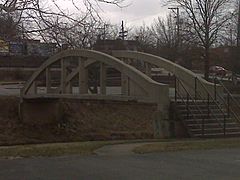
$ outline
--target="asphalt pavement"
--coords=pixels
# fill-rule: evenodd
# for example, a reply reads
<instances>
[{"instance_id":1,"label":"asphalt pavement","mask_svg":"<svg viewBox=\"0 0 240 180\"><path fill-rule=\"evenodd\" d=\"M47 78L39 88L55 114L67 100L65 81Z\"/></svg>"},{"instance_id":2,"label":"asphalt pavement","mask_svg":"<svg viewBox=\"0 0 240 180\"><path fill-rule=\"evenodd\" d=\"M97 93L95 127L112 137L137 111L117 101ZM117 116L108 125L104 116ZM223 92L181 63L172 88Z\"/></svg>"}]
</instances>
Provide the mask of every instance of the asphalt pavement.
<instances>
[{"instance_id":1,"label":"asphalt pavement","mask_svg":"<svg viewBox=\"0 0 240 180\"><path fill-rule=\"evenodd\" d=\"M110 155L102 153L88 156L74 156L52 157L43 157L19 159L0 159L0 179L5 180L33 180L40 179L61 180L120 180L200 180L240 180L240 149L225 149L223 150L211 150L191 151L156 153L142 155L129 153L117 154L114 155L110 153Z\"/></svg>"}]
</instances>

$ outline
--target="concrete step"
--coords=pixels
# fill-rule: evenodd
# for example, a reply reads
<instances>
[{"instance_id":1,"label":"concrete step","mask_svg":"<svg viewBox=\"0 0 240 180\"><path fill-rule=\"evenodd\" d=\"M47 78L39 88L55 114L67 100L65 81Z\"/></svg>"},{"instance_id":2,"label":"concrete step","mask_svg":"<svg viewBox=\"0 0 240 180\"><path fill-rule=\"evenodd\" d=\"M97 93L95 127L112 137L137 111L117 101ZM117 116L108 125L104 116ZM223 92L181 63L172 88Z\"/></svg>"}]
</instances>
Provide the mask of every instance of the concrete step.
<instances>
[{"instance_id":1,"label":"concrete step","mask_svg":"<svg viewBox=\"0 0 240 180\"><path fill-rule=\"evenodd\" d=\"M189 100L185 99L177 99L177 101L175 101L175 99L170 100L174 103L180 103L180 104L188 101L190 103L201 103L199 104L204 103L209 103L209 104L217 102L218 104L219 102L217 99L216 101L210 100L209 101L204 99L199 99L195 100L194 98L194 100L190 99L190 98L189 96Z\"/></svg>"},{"instance_id":2,"label":"concrete step","mask_svg":"<svg viewBox=\"0 0 240 180\"><path fill-rule=\"evenodd\" d=\"M189 133L192 137L211 137L209 138L218 137L224 137L224 128L223 130L224 122L225 120L225 133L227 137L231 137L240 136L240 124L234 121L231 117L227 117L227 111L225 105L221 104L220 103L211 101L209 102L205 100L198 100L194 102L190 101L188 103L188 107L186 104L186 100L182 101L183 100L177 100L176 105L177 110L178 114L183 120L186 127ZM204 136L202 136L202 129L203 117L204 119ZM187 113L189 113L190 114L188 116ZM189 107L189 112L188 111L187 107L188 109Z\"/></svg>"},{"instance_id":3,"label":"concrete step","mask_svg":"<svg viewBox=\"0 0 240 180\"><path fill-rule=\"evenodd\" d=\"M208 106L204 105L200 105L196 106L195 105L191 105L189 106L188 107L189 109L194 110L200 110L198 109L203 110L208 110ZM209 109L215 111L222 111L220 110L225 111L226 111L226 107L224 106L219 106L219 107L215 105L209 105ZM187 109L187 106L185 105L177 105L177 108L180 112L181 110L185 110ZM220 109L221 107L221 110Z\"/></svg>"},{"instance_id":4,"label":"concrete step","mask_svg":"<svg viewBox=\"0 0 240 180\"><path fill-rule=\"evenodd\" d=\"M209 105L206 103L199 103L193 104L195 103L189 103L188 105L191 106L200 106L203 107L201 106L206 107ZM223 107L225 105L223 104L218 104L212 103L214 104L209 104L210 107L216 107L214 106L218 107L217 106ZM176 106L178 107L185 106L188 104L184 103L178 103Z\"/></svg>"},{"instance_id":5,"label":"concrete step","mask_svg":"<svg viewBox=\"0 0 240 180\"><path fill-rule=\"evenodd\" d=\"M205 128L204 126L204 134L207 133L205 134L214 133L223 133L224 131L223 127L213 128ZM240 132L240 128L238 127L232 127L230 128L226 128L226 130L224 130L228 133L229 132ZM190 131L194 134L201 134L202 132L202 128L197 128L199 129L190 129Z\"/></svg>"},{"instance_id":6,"label":"concrete step","mask_svg":"<svg viewBox=\"0 0 240 180\"><path fill-rule=\"evenodd\" d=\"M205 133L203 136L201 133L197 134L194 134L193 137L199 138L203 137L201 138L215 138L230 137L238 137L240 136L240 132L227 132L224 136L224 133L222 132L220 133Z\"/></svg>"},{"instance_id":7,"label":"concrete step","mask_svg":"<svg viewBox=\"0 0 240 180\"><path fill-rule=\"evenodd\" d=\"M211 123L220 123L218 122L222 123L224 122L224 118L217 118L219 119L211 118L206 118L208 119L204 119L204 123L206 124ZM202 118L198 118L200 119L186 119L183 121L187 124L202 124L202 120L203 122ZM234 122L233 121L231 117L230 118L226 118L226 123L230 122Z\"/></svg>"},{"instance_id":8,"label":"concrete step","mask_svg":"<svg viewBox=\"0 0 240 180\"><path fill-rule=\"evenodd\" d=\"M204 113L207 114L208 112L208 108L204 109L199 109L201 110L194 108L193 108L189 110L191 111L189 112L196 114L200 113ZM210 113L222 113L222 111L224 112L228 112L224 109L220 110L218 108L216 109L209 109ZM180 109L177 111L181 114L185 114L189 111L185 108L184 109Z\"/></svg>"},{"instance_id":9,"label":"concrete step","mask_svg":"<svg viewBox=\"0 0 240 180\"><path fill-rule=\"evenodd\" d=\"M210 113L209 115L207 114L202 114L198 113L197 115L197 113L193 114L189 113L189 115L185 114L179 115L184 119L188 119L186 118L190 119L194 118L195 120L195 118L199 119L206 118L204 119L209 119L214 118L212 119L217 118L224 118L224 114L226 118L227 116L227 114L217 113Z\"/></svg>"},{"instance_id":10,"label":"concrete step","mask_svg":"<svg viewBox=\"0 0 240 180\"><path fill-rule=\"evenodd\" d=\"M210 123L204 124L205 129L206 128L217 128L221 125L219 123L213 122L214 123ZM234 122L227 122L226 124L226 128L231 128L231 127L235 128L236 127L240 128L240 125ZM197 129L202 127L202 124L187 124L187 127L190 129ZM222 126L222 123L221 124Z\"/></svg>"}]
</instances>

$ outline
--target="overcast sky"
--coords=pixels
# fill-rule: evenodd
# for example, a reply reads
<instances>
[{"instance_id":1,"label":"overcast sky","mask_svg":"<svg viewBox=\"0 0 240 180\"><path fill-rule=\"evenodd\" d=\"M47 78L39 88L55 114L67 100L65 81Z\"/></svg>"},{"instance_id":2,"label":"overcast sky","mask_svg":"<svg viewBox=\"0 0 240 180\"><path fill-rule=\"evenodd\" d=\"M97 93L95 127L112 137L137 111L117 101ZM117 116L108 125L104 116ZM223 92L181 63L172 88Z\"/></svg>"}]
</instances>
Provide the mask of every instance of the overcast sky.
<instances>
[{"instance_id":1,"label":"overcast sky","mask_svg":"<svg viewBox=\"0 0 240 180\"><path fill-rule=\"evenodd\" d=\"M131 26L144 24L142 23L149 24L159 16L160 16L164 17L167 11L167 7L163 7L163 3L159 0L126 0L124 4L129 4L129 6L122 8L117 7L112 5L104 4L101 5L103 11L101 12L101 16L113 23L120 24L122 19L123 20L127 23L125 24Z\"/></svg>"},{"instance_id":2,"label":"overcast sky","mask_svg":"<svg viewBox=\"0 0 240 180\"><path fill-rule=\"evenodd\" d=\"M132 27L135 26L141 25L144 23L147 25L151 24L151 22L159 16L160 16L164 17L167 11L167 7L163 7L163 1L165 0L125 0L123 5L129 5L126 7L120 8L115 5L108 4L104 3L99 3L102 10L98 10L100 15L104 20L108 21L112 24L118 24L120 25L122 20L124 20L126 26ZM59 0L65 9L69 9L73 8L71 1L72 0ZM80 3L78 7L83 7L82 2L83 1L75 1Z\"/></svg>"}]
</instances>

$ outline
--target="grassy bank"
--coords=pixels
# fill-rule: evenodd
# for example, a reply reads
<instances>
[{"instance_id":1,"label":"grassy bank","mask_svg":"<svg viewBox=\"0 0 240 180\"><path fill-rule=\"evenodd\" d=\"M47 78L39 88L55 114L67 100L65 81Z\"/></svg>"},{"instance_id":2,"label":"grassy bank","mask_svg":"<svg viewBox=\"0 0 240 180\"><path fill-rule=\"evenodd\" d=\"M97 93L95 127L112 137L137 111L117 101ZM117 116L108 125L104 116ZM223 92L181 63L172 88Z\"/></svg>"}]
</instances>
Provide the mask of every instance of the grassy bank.
<instances>
[{"instance_id":1,"label":"grassy bank","mask_svg":"<svg viewBox=\"0 0 240 180\"><path fill-rule=\"evenodd\" d=\"M13 157L24 157L43 156L55 156L66 155L77 154L86 155L91 154L97 149L109 143L103 141L99 141L99 142L94 141L92 142L85 142L65 143L57 143L47 144L27 145L8 146L4 146L0 147L0 157L4 158Z\"/></svg>"},{"instance_id":2,"label":"grassy bank","mask_svg":"<svg viewBox=\"0 0 240 180\"><path fill-rule=\"evenodd\" d=\"M0 158L7 158L26 157L49 156L75 155L88 155L93 154L96 149L100 148L105 145L124 144L130 143L134 143L138 142L139 143L143 142L145 144L132 150L136 153L140 154L158 152L166 152L188 150L200 150L230 148L240 148L240 138L229 138L227 139L217 139L195 140L191 139L187 140L176 140L170 139L166 140L133 140L111 141L92 141L84 142L62 143L56 143L28 145L6 146L0 146Z\"/></svg>"},{"instance_id":3,"label":"grassy bank","mask_svg":"<svg viewBox=\"0 0 240 180\"><path fill-rule=\"evenodd\" d=\"M214 149L233 148L240 148L240 138L229 138L225 139L217 139L197 140L187 140L177 141L161 142L157 142L151 143L141 146L138 147L133 150L136 153L142 154L144 153L163 152L179 151L184 150L201 150Z\"/></svg>"},{"instance_id":4,"label":"grassy bank","mask_svg":"<svg viewBox=\"0 0 240 180\"><path fill-rule=\"evenodd\" d=\"M60 143L36 144L31 145L27 145L5 146L0 146L0 158L7 158L24 157L28 157L47 156L52 156L73 155L88 155L93 154L96 149L100 148L105 145L124 144L130 143L147 142L151 142L155 141L152 139L148 139L150 140L128 140L106 141L94 141L82 142Z\"/></svg>"}]
</instances>

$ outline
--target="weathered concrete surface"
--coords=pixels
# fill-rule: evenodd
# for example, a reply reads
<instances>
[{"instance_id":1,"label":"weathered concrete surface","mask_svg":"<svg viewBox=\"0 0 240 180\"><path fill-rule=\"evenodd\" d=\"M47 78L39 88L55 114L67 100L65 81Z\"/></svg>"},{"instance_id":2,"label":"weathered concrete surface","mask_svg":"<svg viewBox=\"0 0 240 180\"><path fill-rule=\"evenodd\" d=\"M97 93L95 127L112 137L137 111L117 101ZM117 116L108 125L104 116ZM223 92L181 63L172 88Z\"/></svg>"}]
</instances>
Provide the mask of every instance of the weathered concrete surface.
<instances>
[{"instance_id":1,"label":"weathered concrete surface","mask_svg":"<svg viewBox=\"0 0 240 180\"><path fill-rule=\"evenodd\" d=\"M118 71L129 79L129 84L127 89L127 93L130 97L136 98L138 102L143 102L154 103L158 105L153 115L150 115L154 117L154 131L155 137L169 137L170 135L169 129L168 114L168 110L170 101L169 94L169 86L165 84L162 84L152 80L151 78L135 68L115 57L97 51L89 50L79 49L77 50L69 50L63 51L51 57L40 66L26 83L22 90L21 95L22 99L26 99L30 96L34 98L34 96L38 97L37 85L36 81L41 75L45 73L46 77L46 87L48 93L51 89L51 77L49 72L51 67L54 63L60 62L61 66L60 87L57 88L56 93L63 98L67 98L68 96L73 94L73 90L71 85L71 81L75 76L79 75L79 91L78 95L87 94L87 80L85 79L85 75L87 60L94 62L93 60L100 63L100 95L106 95L106 74L107 66L110 66ZM49 112L50 105L46 104L46 108L40 104L39 107L44 112L45 116L43 115L39 116L39 118L33 118L30 113L27 112L28 108L24 107L26 103L23 103L22 108L24 108L21 112L24 121L27 122L29 121L24 119L40 119L36 121L40 121L42 119L48 119L48 117L44 117L51 112ZM78 60L78 68L73 69L69 73L68 65L70 61L73 57ZM57 107L54 106L52 114L49 121L52 121L57 115L56 111ZM36 103L36 107L33 103L34 106L33 109L38 109ZM38 113L34 110L33 116ZM126 89L125 85L123 83L123 89ZM29 108L31 112L32 111L30 106Z\"/></svg>"},{"instance_id":2,"label":"weathered concrete surface","mask_svg":"<svg viewBox=\"0 0 240 180\"><path fill-rule=\"evenodd\" d=\"M69 50L63 51L51 57L39 67L39 68L31 77L27 82L24 87L22 93L22 97L30 95L29 90L34 83L34 82L40 75L42 73L53 64L62 60L67 61L69 57L83 57L91 60L93 59L97 61L111 66L120 72L124 74L136 84L142 92L142 94L138 94L136 95L139 99L143 99L148 102L154 102L159 104L163 107L167 108L169 104L168 89L168 85L163 84L155 82L150 78L133 67L123 62L118 59L106 54L97 51L80 49L78 50ZM61 86L60 88L64 98L64 88L68 81L72 80L67 77L63 76L65 69L62 65L62 73L61 78L65 78L61 80ZM71 78L75 77L70 74ZM134 89L137 86L133 86ZM78 71L75 72L78 73Z\"/></svg>"},{"instance_id":3,"label":"weathered concrete surface","mask_svg":"<svg viewBox=\"0 0 240 180\"><path fill-rule=\"evenodd\" d=\"M175 75L176 77L182 81L188 90L193 96L195 92L194 89L196 88L199 93L203 96L207 97L205 90L205 88L201 85L203 84L209 92L209 93L213 95L214 93L214 84L207 81L199 76L195 73L183 67L164 58L150 54L141 52L134 51L118 50L116 51L112 51L112 55L119 58L128 58L132 59L139 60L152 64L160 68L163 68L168 71ZM219 92L217 93L223 94L223 89L222 87L217 85L215 89ZM197 77L197 82L195 81L196 79Z\"/></svg>"},{"instance_id":4,"label":"weathered concrete surface","mask_svg":"<svg viewBox=\"0 0 240 180\"><path fill-rule=\"evenodd\" d=\"M160 153L141 155L130 155L110 156L106 155L76 156L52 157L53 158L45 157L24 159L6 160L7 159L0 160L0 175L1 179L8 180L23 179L33 180L38 179L64 180L67 179L113 180L157 180L161 179L166 180L232 180L238 180L240 176L240 155L239 153L240 149L225 149L221 150L187 151L180 152Z\"/></svg>"}]
</instances>

